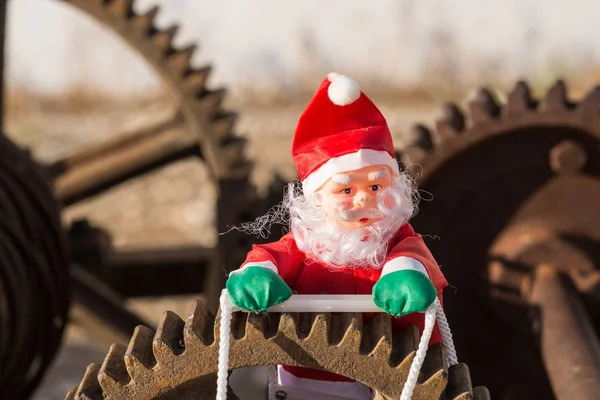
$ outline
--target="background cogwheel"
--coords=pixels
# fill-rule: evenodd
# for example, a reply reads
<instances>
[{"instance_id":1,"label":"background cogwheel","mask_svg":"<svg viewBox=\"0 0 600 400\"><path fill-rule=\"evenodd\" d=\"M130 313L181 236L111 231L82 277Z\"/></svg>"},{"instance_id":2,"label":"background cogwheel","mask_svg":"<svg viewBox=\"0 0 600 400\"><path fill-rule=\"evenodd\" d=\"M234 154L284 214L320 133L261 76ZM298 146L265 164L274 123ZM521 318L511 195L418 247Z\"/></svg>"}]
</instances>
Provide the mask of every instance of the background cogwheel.
<instances>
[{"instance_id":1,"label":"background cogwheel","mask_svg":"<svg viewBox=\"0 0 600 400\"><path fill-rule=\"evenodd\" d=\"M568 101L564 82L558 81L541 100L532 99L527 84L520 81L508 96L506 104L499 104L489 90L479 90L464 115L453 103L446 106L445 115L432 131L421 125L416 127L413 144L402 151L402 160L418 174L419 189L432 195L432 201L421 201L419 215L412 221L416 231L428 236L426 240L452 287L447 289L444 304L455 335L458 355L471 367L474 380L486 383L495 398L518 399L553 398L550 381L556 393L560 379L571 379L571 383L564 382L564 391L574 390L584 377L546 373L561 363L565 366L584 365L572 357L600 357L593 349L597 342L599 293L600 225L598 220L600 199L600 90L596 87L579 103ZM580 336L569 334L560 346L550 349L543 346L557 330L544 325L548 317L558 316L556 307L550 307L535 294L536 271L541 265L549 266L573 279L577 292L568 297L573 304L583 302L582 306L566 315L584 321L585 327L595 325L595 330L581 327L589 337L585 350L576 355L566 347L577 341Z\"/></svg>"}]
</instances>

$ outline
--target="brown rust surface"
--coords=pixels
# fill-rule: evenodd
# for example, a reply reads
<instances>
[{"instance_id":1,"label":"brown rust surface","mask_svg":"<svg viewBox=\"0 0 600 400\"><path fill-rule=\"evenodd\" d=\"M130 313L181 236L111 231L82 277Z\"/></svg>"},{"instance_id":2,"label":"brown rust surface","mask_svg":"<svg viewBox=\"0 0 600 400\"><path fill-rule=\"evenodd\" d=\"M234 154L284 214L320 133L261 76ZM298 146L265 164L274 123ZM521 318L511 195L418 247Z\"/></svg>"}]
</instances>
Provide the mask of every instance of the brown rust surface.
<instances>
[{"instance_id":1,"label":"brown rust surface","mask_svg":"<svg viewBox=\"0 0 600 400\"><path fill-rule=\"evenodd\" d=\"M285 364L322 369L350 377L377 390L379 399L395 399L399 397L418 344L418 332L414 326L401 333L392 335L390 316L383 314L363 326L361 314L257 314L235 313L232 322L229 365L231 369L253 366ZM197 399L214 399L218 351L219 325L200 300L184 322L171 312L166 313L155 334L146 328L138 328L127 348L117 346L112 348L102 366L91 366L79 389L71 392L67 399L79 399L87 393L109 399L191 398L193 392ZM473 394L467 367L461 363L448 370L442 346L438 344L429 348L419 382L414 393L414 400L440 399L450 379L449 398L463 398Z\"/></svg>"}]
</instances>

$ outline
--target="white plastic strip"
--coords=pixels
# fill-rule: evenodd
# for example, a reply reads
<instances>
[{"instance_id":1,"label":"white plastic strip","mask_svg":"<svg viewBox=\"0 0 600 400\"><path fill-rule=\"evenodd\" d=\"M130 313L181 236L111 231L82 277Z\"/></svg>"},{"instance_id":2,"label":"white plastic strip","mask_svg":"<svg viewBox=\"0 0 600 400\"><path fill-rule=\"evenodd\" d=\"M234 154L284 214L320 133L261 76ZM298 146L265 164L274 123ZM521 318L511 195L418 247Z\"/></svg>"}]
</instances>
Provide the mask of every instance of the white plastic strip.
<instances>
[{"instance_id":1,"label":"white plastic strip","mask_svg":"<svg viewBox=\"0 0 600 400\"><path fill-rule=\"evenodd\" d=\"M289 299L283 303L270 307L266 312L383 312L380 308L376 306L372 299L372 295L294 295ZM234 311L244 311L232 303L228 296L226 296L227 305Z\"/></svg>"}]
</instances>

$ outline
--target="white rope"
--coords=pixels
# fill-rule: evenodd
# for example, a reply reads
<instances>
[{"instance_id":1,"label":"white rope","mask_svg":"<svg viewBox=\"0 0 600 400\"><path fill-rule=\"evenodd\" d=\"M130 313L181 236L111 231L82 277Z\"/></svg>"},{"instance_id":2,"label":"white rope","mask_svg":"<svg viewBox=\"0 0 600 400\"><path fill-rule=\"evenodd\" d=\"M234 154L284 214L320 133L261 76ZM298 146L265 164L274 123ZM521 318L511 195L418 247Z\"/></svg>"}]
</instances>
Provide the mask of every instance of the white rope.
<instances>
[{"instance_id":1,"label":"white rope","mask_svg":"<svg viewBox=\"0 0 600 400\"><path fill-rule=\"evenodd\" d=\"M438 327L440 331L442 338L445 349L446 348L448 364L449 367L458 364L458 359L453 340L452 335L447 319L440 302L436 297L437 319Z\"/></svg>"},{"instance_id":2,"label":"white rope","mask_svg":"<svg viewBox=\"0 0 600 400\"><path fill-rule=\"evenodd\" d=\"M422 336L401 395L400 400L410 400L417 383L419 374L426 355L429 343L435 325L436 319L442 337L443 343L447 353L448 365L452 366L458 363L456 352L454 345L450 328L440 302L436 297L435 302L425 311L425 322ZM217 384L217 400L226 400L227 392L228 366L229 353L231 320L232 312L239 309L233 305L226 290L223 290L220 298L221 320L220 318L219 350ZM293 298L302 296L292 296L292 300ZM280 304L279 308L285 307ZM275 311L270 309L267 311Z\"/></svg>"},{"instance_id":3,"label":"white rope","mask_svg":"<svg viewBox=\"0 0 600 400\"><path fill-rule=\"evenodd\" d=\"M228 370L228 364L229 354L231 319L233 310L226 289L221 293L220 302L221 315L220 322L218 367L217 380L217 391L216 400L227 400Z\"/></svg>"},{"instance_id":4,"label":"white rope","mask_svg":"<svg viewBox=\"0 0 600 400\"><path fill-rule=\"evenodd\" d=\"M457 358L450 329L439 299L438 299L425 311L425 322L422 336L414 359L411 365L408 376L401 394L400 400L410 400L417 383L419 374L426 355L428 347L437 317L438 326L442 337L443 343L446 348L448 356L448 364L451 366L457 363Z\"/></svg>"}]
</instances>

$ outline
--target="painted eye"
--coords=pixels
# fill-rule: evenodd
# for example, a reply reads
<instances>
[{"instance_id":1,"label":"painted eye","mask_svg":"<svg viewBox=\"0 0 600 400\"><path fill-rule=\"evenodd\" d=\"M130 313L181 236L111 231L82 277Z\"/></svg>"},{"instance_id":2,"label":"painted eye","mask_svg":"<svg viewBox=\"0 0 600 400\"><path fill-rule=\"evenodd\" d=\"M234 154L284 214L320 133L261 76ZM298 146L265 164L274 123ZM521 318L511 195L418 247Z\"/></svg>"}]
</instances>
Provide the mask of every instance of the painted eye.
<instances>
[{"instance_id":1,"label":"painted eye","mask_svg":"<svg viewBox=\"0 0 600 400\"><path fill-rule=\"evenodd\" d=\"M342 192L346 194L350 194L351 193L351 189L349 188L347 188L342 191Z\"/></svg>"},{"instance_id":2,"label":"painted eye","mask_svg":"<svg viewBox=\"0 0 600 400\"><path fill-rule=\"evenodd\" d=\"M380 186L378 185L372 185L371 188L374 192L375 191L379 190Z\"/></svg>"}]
</instances>

